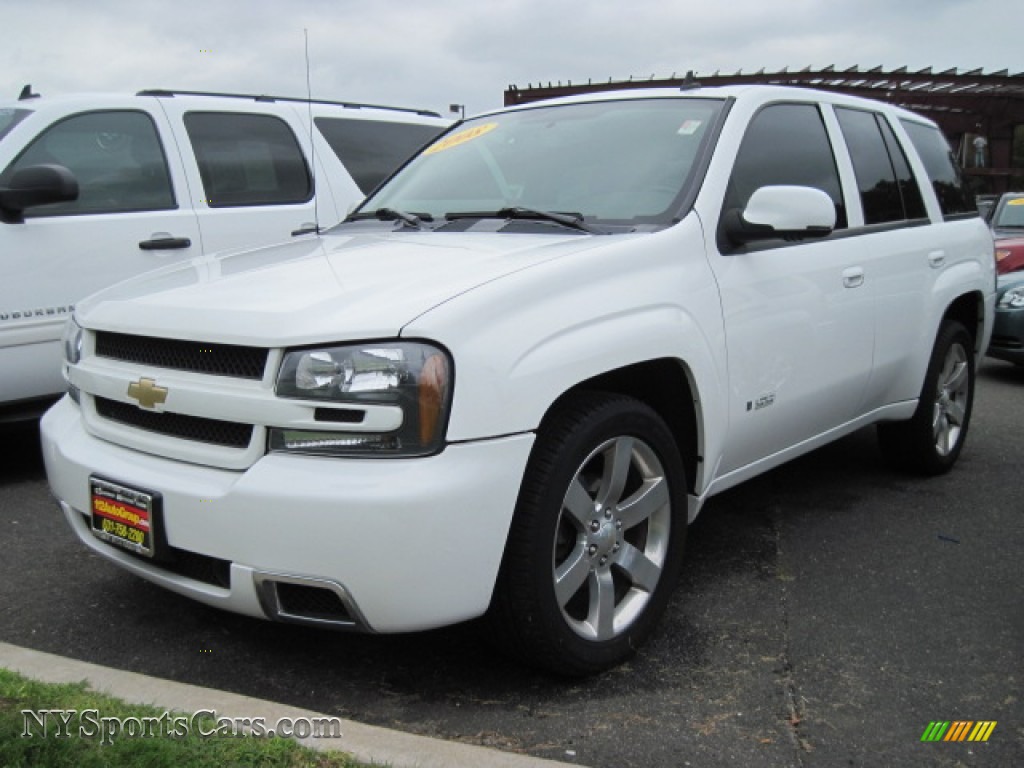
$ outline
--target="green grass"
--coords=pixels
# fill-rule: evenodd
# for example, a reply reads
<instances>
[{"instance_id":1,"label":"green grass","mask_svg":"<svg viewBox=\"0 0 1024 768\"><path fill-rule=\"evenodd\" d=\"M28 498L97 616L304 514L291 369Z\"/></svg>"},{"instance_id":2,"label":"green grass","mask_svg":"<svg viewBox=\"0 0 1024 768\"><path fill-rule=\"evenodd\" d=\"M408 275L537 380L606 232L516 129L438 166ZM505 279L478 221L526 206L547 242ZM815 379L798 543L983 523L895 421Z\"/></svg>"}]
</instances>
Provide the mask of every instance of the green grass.
<instances>
[{"instance_id":1,"label":"green grass","mask_svg":"<svg viewBox=\"0 0 1024 768\"><path fill-rule=\"evenodd\" d=\"M216 768L238 766L255 768L366 768L341 752L322 752L308 749L289 739L248 736L201 736L196 731L216 731L218 721L206 716L194 722L195 729L185 735L169 735L131 736L122 733L111 738L104 738L99 718L160 718L165 710L149 706L139 706L93 691L85 684L49 684L31 680L0 667L0 765L4 768ZM47 732L30 716L28 724L22 710L34 710L39 718L44 710L76 710L69 723L72 736L58 735L59 719L54 715L47 716ZM165 723L164 732L176 730L167 720L181 715L188 720L192 714L171 712ZM99 732L92 736L79 734L79 725ZM27 726L35 735L30 738L22 736ZM80 715L92 711L95 715Z\"/></svg>"}]
</instances>

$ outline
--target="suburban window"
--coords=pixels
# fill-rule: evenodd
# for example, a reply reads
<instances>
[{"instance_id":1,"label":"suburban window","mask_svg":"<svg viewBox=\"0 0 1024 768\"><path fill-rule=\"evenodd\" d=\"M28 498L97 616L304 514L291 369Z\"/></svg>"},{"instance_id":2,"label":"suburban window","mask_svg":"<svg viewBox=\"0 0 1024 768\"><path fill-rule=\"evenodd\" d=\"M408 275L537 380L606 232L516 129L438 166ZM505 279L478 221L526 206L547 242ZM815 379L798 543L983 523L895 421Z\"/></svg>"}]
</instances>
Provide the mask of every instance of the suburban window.
<instances>
[{"instance_id":1,"label":"suburban window","mask_svg":"<svg viewBox=\"0 0 1024 768\"><path fill-rule=\"evenodd\" d=\"M155 127L149 115L138 111L111 111L78 114L53 124L39 135L0 176L0 187L18 169L39 164L57 164L67 167L78 181L79 195L77 200L34 207L26 210L24 216L32 217L172 209L176 207L165 156Z\"/></svg>"},{"instance_id":2,"label":"suburban window","mask_svg":"<svg viewBox=\"0 0 1024 768\"><path fill-rule=\"evenodd\" d=\"M946 140L937 128L907 120L901 120L902 124L919 154L934 188L942 213L946 217L962 214L977 215L977 209L973 198L967 189Z\"/></svg>"},{"instance_id":3,"label":"suburban window","mask_svg":"<svg viewBox=\"0 0 1024 768\"><path fill-rule=\"evenodd\" d=\"M305 159L292 131L284 121L274 116L238 113L191 112L185 115L184 122L197 159L207 205L212 208L301 203L308 201L312 195L312 183Z\"/></svg>"},{"instance_id":4,"label":"suburban window","mask_svg":"<svg viewBox=\"0 0 1024 768\"><path fill-rule=\"evenodd\" d=\"M863 207L866 224L876 224L925 216L920 193L903 154L883 117L875 113L845 108L837 108L836 112L854 167Z\"/></svg>"},{"instance_id":5,"label":"suburban window","mask_svg":"<svg viewBox=\"0 0 1024 768\"><path fill-rule=\"evenodd\" d=\"M847 224L845 206L833 153L820 112L816 106L808 104L775 104L764 108L754 117L744 137L733 168L723 210L744 209L753 192L766 185L799 185L820 189L831 197L836 207L836 229L846 228Z\"/></svg>"},{"instance_id":6,"label":"suburban window","mask_svg":"<svg viewBox=\"0 0 1024 768\"><path fill-rule=\"evenodd\" d=\"M417 150L432 140L443 130L441 126L367 120L318 117L313 121L336 155L348 171L361 191L365 194L373 190Z\"/></svg>"}]
</instances>

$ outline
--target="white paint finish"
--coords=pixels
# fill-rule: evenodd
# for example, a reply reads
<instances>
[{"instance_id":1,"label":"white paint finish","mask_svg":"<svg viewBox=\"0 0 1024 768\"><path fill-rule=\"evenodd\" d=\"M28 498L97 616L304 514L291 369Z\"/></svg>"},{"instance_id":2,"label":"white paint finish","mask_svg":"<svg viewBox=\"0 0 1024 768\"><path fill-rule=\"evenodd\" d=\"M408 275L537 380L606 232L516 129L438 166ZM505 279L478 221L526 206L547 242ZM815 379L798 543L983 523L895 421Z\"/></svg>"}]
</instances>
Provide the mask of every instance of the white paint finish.
<instances>
[{"instance_id":1,"label":"white paint finish","mask_svg":"<svg viewBox=\"0 0 1024 768\"><path fill-rule=\"evenodd\" d=\"M241 473L164 460L98 439L84 431L78 407L65 398L43 418L44 456L52 490L57 498L79 512L90 508L88 477L101 466L104 477L162 494L167 539L170 545L232 561L238 567L336 581L348 591L372 628L384 632L410 631L452 623L482 614L489 602L521 476L534 439L531 434L449 447L440 455L421 459L399 460L379 459L349 460L269 454ZM251 579L233 579L230 592L157 571L143 564L131 569L140 575L201 600L233 610L254 605L255 593ZM129 559L107 546L92 549L123 565ZM79 537L92 545L92 534L76 523L73 527Z\"/></svg>"},{"instance_id":2,"label":"white paint finish","mask_svg":"<svg viewBox=\"0 0 1024 768\"><path fill-rule=\"evenodd\" d=\"M737 98L691 212L664 230L609 235L415 231L375 222L289 245L201 260L128 283L79 304L78 318L88 328L268 347L277 361L284 347L400 337L440 343L453 355L455 388L445 451L430 458L363 460L261 454L258 438L245 456L218 459L177 441L97 422L65 400L43 422L44 450L54 492L71 506L85 505L90 471L165 492L169 506L168 531L177 546L233 560L240 567L334 580L349 591L374 628L388 631L433 626L480 614L487 605L533 436L556 398L593 377L634 364L667 360L680 367L693 388L701 460L688 509L691 520L705 498L864 425L912 415L940 318L956 298L975 291L986 299L981 341L990 333L994 282L989 239L980 221L942 222L930 189L922 189L932 221L924 226L866 229L858 200L847 200L852 232L842 236L723 254L717 240L718 221L736 150L751 116L769 101L822 99L825 103L864 104L846 97L795 90L735 88L723 92ZM223 414L262 426L302 420L295 403L273 403L272 373L244 390L214 377L168 374L178 409L193 415ZM98 365L87 342L78 381L88 393L125 386L146 367ZM857 194L851 166L830 108L823 109L845 195ZM934 268L928 257L940 249L945 261Z\"/></svg>"},{"instance_id":3,"label":"white paint finish","mask_svg":"<svg viewBox=\"0 0 1024 768\"><path fill-rule=\"evenodd\" d=\"M23 223L0 223L0 363L0 403L57 394L62 390L56 344L70 308L86 296L131 277L217 251L291 240L292 232L312 225L318 217L324 227L337 223L349 207L364 196L318 131L313 131L319 198L301 204L211 208L203 201L203 188L197 164L181 118L189 111L251 113L275 116L287 122L308 161L310 150L309 111L286 102L257 103L250 100L186 96L162 97L98 94L36 99L26 102L2 101L0 107L33 110L0 143L0 170L6 168L44 129L68 117L85 113L126 110L144 113L151 118L163 151L177 206L171 210L107 213L27 218ZM371 109L354 110L320 104L311 108L312 117L343 114L347 119L371 119L446 126L449 120ZM187 238L192 245L181 249L142 250L138 243L160 237ZM31 350L9 351L30 344Z\"/></svg>"}]
</instances>

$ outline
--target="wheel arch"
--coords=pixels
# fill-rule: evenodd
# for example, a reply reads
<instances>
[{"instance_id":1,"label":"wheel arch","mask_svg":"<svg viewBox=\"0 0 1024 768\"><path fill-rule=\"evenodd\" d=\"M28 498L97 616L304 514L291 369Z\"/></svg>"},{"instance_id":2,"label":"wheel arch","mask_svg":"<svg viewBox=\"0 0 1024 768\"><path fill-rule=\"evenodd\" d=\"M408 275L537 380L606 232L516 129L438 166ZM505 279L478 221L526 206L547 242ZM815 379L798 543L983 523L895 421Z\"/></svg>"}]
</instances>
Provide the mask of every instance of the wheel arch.
<instances>
[{"instance_id":1,"label":"wheel arch","mask_svg":"<svg viewBox=\"0 0 1024 768\"><path fill-rule=\"evenodd\" d=\"M984 296L977 290L960 295L949 304L944 313L936 333L936 336L944 324L951 319L962 324L971 336L976 360L980 360L984 352L983 346L985 341L986 321Z\"/></svg>"},{"instance_id":2,"label":"wheel arch","mask_svg":"<svg viewBox=\"0 0 1024 768\"><path fill-rule=\"evenodd\" d=\"M688 493L696 494L703 464L703 421L700 402L692 373L682 360L671 358L659 358L635 363L599 374L575 384L552 402L544 416L544 420L564 401L583 391L601 391L629 396L651 407L667 424L675 440L684 464Z\"/></svg>"}]
</instances>

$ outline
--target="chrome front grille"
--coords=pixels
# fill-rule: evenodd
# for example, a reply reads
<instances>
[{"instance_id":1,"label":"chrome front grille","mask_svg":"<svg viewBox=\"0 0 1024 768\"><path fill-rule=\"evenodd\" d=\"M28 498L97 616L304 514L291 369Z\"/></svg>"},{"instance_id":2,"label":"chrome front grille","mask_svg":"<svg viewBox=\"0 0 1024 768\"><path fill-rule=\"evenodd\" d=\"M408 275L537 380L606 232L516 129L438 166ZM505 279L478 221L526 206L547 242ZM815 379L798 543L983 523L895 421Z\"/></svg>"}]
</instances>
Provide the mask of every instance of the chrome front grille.
<instances>
[{"instance_id":1,"label":"chrome front grille","mask_svg":"<svg viewBox=\"0 0 1024 768\"><path fill-rule=\"evenodd\" d=\"M96 356L169 369L254 380L263 379L269 351L263 348L141 336L102 331L96 333Z\"/></svg>"},{"instance_id":2,"label":"chrome front grille","mask_svg":"<svg viewBox=\"0 0 1024 768\"><path fill-rule=\"evenodd\" d=\"M248 448L252 438L253 425L174 413L143 410L134 405L96 396L94 400L96 412L100 417L142 430L187 440L240 449Z\"/></svg>"}]
</instances>

